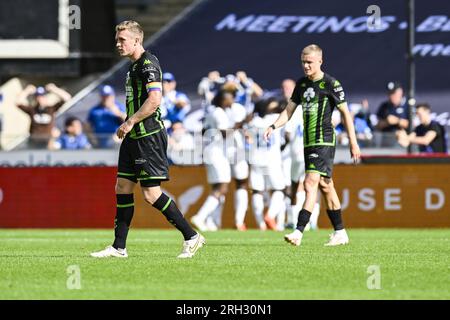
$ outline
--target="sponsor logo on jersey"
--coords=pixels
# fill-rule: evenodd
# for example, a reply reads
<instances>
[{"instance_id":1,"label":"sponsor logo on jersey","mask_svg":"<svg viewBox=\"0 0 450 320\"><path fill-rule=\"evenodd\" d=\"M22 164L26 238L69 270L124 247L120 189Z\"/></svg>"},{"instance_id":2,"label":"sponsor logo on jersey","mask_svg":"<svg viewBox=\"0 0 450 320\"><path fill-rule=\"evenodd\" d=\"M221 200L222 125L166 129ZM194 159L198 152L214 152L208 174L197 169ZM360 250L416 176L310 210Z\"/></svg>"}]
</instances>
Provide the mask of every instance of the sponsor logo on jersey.
<instances>
[{"instance_id":1,"label":"sponsor logo on jersey","mask_svg":"<svg viewBox=\"0 0 450 320\"><path fill-rule=\"evenodd\" d=\"M135 164L143 164L147 161L145 159L139 158L137 159L135 159Z\"/></svg>"},{"instance_id":2,"label":"sponsor logo on jersey","mask_svg":"<svg viewBox=\"0 0 450 320\"><path fill-rule=\"evenodd\" d=\"M127 71L126 80L125 90L126 96L126 101L129 102L133 100L133 89L131 85L130 73L128 72Z\"/></svg>"},{"instance_id":3,"label":"sponsor logo on jersey","mask_svg":"<svg viewBox=\"0 0 450 320\"><path fill-rule=\"evenodd\" d=\"M153 72L151 71L158 73L159 73L158 69L156 67L152 66L149 66L143 69L144 74L146 72Z\"/></svg>"},{"instance_id":4,"label":"sponsor logo on jersey","mask_svg":"<svg viewBox=\"0 0 450 320\"><path fill-rule=\"evenodd\" d=\"M319 88L321 89L325 89L325 82L323 81L319 83Z\"/></svg>"},{"instance_id":5,"label":"sponsor logo on jersey","mask_svg":"<svg viewBox=\"0 0 450 320\"><path fill-rule=\"evenodd\" d=\"M144 170L142 169L140 173L140 176L148 176L148 173Z\"/></svg>"},{"instance_id":6,"label":"sponsor logo on jersey","mask_svg":"<svg viewBox=\"0 0 450 320\"><path fill-rule=\"evenodd\" d=\"M311 154L307 157L312 158L317 158L320 156L318 154L314 153Z\"/></svg>"},{"instance_id":7,"label":"sponsor logo on jersey","mask_svg":"<svg viewBox=\"0 0 450 320\"><path fill-rule=\"evenodd\" d=\"M151 61L149 59L145 59L143 64L145 65L150 64L151 64Z\"/></svg>"}]
</instances>

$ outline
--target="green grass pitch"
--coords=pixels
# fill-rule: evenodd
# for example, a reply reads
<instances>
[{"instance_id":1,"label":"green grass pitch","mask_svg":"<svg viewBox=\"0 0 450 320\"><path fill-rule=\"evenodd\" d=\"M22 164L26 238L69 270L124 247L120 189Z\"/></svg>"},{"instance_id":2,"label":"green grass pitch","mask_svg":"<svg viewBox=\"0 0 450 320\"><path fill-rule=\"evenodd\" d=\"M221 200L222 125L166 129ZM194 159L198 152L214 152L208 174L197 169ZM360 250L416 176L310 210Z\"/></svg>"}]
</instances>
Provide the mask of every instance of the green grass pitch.
<instances>
[{"instance_id":1,"label":"green grass pitch","mask_svg":"<svg viewBox=\"0 0 450 320\"><path fill-rule=\"evenodd\" d=\"M350 245L330 248L322 246L328 237L329 229L306 233L301 247L293 247L283 241L283 233L251 231L241 232L226 230L213 233L204 233L208 243L193 259L181 260L176 258L181 248L181 235L175 230L130 230L128 245L129 259L96 259L89 256L89 252L101 249L112 242L113 230L18 230L0 229L0 299L450 299L450 229L427 230L349 229ZM68 289L67 283L71 276L67 268L72 265L78 266L80 274L81 289ZM368 282L374 284L370 266L379 266L381 289L368 289Z\"/></svg>"}]
</instances>

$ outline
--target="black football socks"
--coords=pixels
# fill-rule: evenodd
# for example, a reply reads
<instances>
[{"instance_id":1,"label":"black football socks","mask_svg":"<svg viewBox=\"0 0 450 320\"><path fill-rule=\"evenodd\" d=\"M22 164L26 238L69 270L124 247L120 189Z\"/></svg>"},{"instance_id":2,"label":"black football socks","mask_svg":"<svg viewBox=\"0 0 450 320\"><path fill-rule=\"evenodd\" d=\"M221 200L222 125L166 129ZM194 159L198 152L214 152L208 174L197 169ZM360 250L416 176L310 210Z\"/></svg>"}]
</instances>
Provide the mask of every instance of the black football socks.
<instances>
[{"instance_id":1,"label":"black football socks","mask_svg":"<svg viewBox=\"0 0 450 320\"><path fill-rule=\"evenodd\" d=\"M341 209L337 209L339 210L327 210L327 213L330 220L333 226L335 231L341 230L344 229L344 224L343 226L342 218Z\"/></svg>"},{"instance_id":2,"label":"black football socks","mask_svg":"<svg viewBox=\"0 0 450 320\"><path fill-rule=\"evenodd\" d=\"M298 220L296 229L303 233L305 227L309 221L310 220L311 212L305 209L303 209L299 212L298 219Z\"/></svg>"},{"instance_id":3,"label":"black football socks","mask_svg":"<svg viewBox=\"0 0 450 320\"><path fill-rule=\"evenodd\" d=\"M115 221L115 239L113 245L114 249L122 249L126 248L126 241L129 229L130 224L134 213L134 199L133 194L116 194L117 206Z\"/></svg>"},{"instance_id":4,"label":"black football socks","mask_svg":"<svg viewBox=\"0 0 450 320\"><path fill-rule=\"evenodd\" d=\"M157 199L153 205L155 208L162 212L162 213L170 223L174 226L182 233L185 240L190 240L197 235L197 232L191 227L177 207L174 201L169 197L165 194L163 192L160 197Z\"/></svg>"}]
</instances>

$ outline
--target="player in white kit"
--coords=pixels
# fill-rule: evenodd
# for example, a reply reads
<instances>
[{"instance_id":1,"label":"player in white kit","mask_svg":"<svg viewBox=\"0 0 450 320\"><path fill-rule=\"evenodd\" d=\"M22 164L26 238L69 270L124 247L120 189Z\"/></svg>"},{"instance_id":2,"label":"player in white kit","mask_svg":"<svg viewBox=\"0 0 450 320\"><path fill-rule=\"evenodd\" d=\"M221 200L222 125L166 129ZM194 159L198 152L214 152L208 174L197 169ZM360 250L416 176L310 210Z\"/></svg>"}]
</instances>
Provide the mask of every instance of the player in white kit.
<instances>
[{"instance_id":1,"label":"player in white kit","mask_svg":"<svg viewBox=\"0 0 450 320\"><path fill-rule=\"evenodd\" d=\"M204 125L205 133L204 160L207 171L207 181L212 186L212 191L196 215L191 218L191 222L200 230L207 231L214 231L221 227L221 218L223 206L232 174L235 178L237 182L237 189L235 195L235 201L236 217L243 216L242 223L247 209L248 197L245 183L248 176L248 166L245 160L245 153L238 150L240 144L243 149L243 137L234 129L244 121L245 117L245 109L242 105L235 103L233 94L225 91L220 91L213 101L213 107L206 116Z\"/></svg>"},{"instance_id":2,"label":"player in white kit","mask_svg":"<svg viewBox=\"0 0 450 320\"><path fill-rule=\"evenodd\" d=\"M289 143L290 163L290 180L291 178L290 198L291 202L287 209L287 223L286 227L294 229L298 218L298 214L305 200L306 195L304 190L303 183L305 176L304 150L303 137L303 116L300 109L296 109L291 118L287 123L285 127L285 131L288 136ZM309 230L309 228L316 230L317 228L317 222L320 211L320 196L314 207L309 223L304 230Z\"/></svg>"},{"instance_id":3,"label":"player in white kit","mask_svg":"<svg viewBox=\"0 0 450 320\"><path fill-rule=\"evenodd\" d=\"M278 132L272 135L269 141L265 142L263 137L264 129L274 121L280 115L272 107L276 108L278 104L270 104L250 121L249 126L248 140L250 147L249 158L250 168L250 187L252 190L252 204L253 210L258 227L262 230L266 230L266 226L270 229L277 230L276 219L279 215L283 215L285 211L284 195L283 191L285 187L282 168L281 147L281 136ZM263 194L266 190L272 192L267 214L264 218L264 199Z\"/></svg>"}]
</instances>

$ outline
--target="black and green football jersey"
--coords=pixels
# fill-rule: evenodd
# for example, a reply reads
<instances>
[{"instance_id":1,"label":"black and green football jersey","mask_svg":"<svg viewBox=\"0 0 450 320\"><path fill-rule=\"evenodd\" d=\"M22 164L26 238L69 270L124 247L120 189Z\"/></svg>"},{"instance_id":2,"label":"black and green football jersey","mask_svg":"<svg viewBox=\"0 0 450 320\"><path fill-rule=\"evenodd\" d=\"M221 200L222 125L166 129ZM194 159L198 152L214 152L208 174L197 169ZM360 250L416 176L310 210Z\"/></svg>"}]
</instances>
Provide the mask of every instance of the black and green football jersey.
<instances>
[{"instance_id":1,"label":"black and green football jersey","mask_svg":"<svg viewBox=\"0 0 450 320\"><path fill-rule=\"evenodd\" d=\"M129 68L126 79L126 99L127 119L129 118L138 111L148 97L148 93L152 90L162 90L162 73L158 59L146 50L139 59L132 63ZM129 134L130 138L138 139L158 132L164 128L163 122L161 120L161 114L159 106L155 113L135 125Z\"/></svg>"},{"instance_id":2,"label":"black and green football jersey","mask_svg":"<svg viewBox=\"0 0 450 320\"><path fill-rule=\"evenodd\" d=\"M335 146L335 132L331 121L333 110L341 104L346 102L343 89L339 81L325 73L322 79L315 81L310 80L306 77L299 79L296 84L291 100L298 105L301 105L303 113L304 129L304 147L317 146Z\"/></svg>"}]
</instances>

